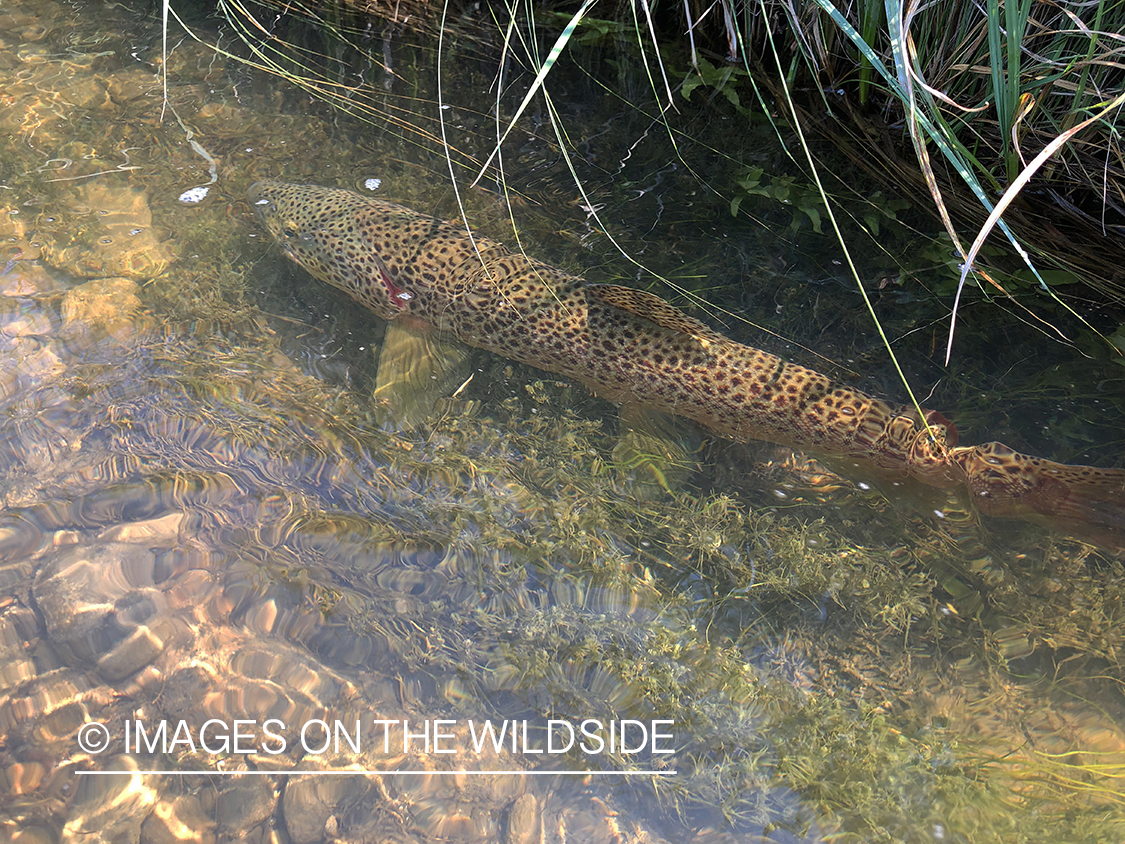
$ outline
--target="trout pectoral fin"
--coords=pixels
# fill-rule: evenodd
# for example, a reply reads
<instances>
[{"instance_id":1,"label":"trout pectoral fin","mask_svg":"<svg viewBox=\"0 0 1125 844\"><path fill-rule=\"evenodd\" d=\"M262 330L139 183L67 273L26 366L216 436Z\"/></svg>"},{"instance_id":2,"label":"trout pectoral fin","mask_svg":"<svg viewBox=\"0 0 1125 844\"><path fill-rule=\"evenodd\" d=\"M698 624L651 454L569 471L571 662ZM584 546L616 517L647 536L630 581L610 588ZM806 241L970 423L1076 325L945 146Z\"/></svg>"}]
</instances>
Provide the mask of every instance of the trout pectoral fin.
<instances>
[{"instance_id":1,"label":"trout pectoral fin","mask_svg":"<svg viewBox=\"0 0 1125 844\"><path fill-rule=\"evenodd\" d=\"M671 492L682 486L698 465L686 446L683 426L668 414L629 403L621 407L622 432L613 451L614 468L619 480L629 487L634 496L643 500L652 500L667 492Z\"/></svg>"},{"instance_id":2,"label":"trout pectoral fin","mask_svg":"<svg viewBox=\"0 0 1125 844\"><path fill-rule=\"evenodd\" d=\"M1125 549L1125 470L1063 464L1019 453L1000 443L994 443L952 449L951 457L963 470L970 494L976 506L986 515L1027 519L1072 536L1104 546Z\"/></svg>"},{"instance_id":3,"label":"trout pectoral fin","mask_svg":"<svg viewBox=\"0 0 1125 844\"><path fill-rule=\"evenodd\" d=\"M374 397L385 405L391 428L413 428L431 415L436 401L450 394L463 383L468 373L468 348L460 342L392 320L388 325L380 355Z\"/></svg>"},{"instance_id":4,"label":"trout pectoral fin","mask_svg":"<svg viewBox=\"0 0 1125 844\"><path fill-rule=\"evenodd\" d=\"M592 284L586 286L586 291L605 304L621 309L669 330L680 332L702 340L730 342L704 323L684 313L654 294L619 285L607 284Z\"/></svg>"}]
</instances>

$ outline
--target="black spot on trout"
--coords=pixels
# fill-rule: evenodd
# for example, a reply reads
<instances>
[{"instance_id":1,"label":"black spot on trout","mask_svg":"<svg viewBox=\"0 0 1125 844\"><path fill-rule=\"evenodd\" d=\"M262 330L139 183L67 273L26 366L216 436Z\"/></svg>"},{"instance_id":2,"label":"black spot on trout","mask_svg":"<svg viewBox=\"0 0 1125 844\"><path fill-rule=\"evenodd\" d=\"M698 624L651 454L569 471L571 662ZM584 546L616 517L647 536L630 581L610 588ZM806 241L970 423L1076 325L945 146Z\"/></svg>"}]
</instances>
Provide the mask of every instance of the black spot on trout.
<instances>
[{"instance_id":1,"label":"black spot on trout","mask_svg":"<svg viewBox=\"0 0 1125 844\"><path fill-rule=\"evenodd\" d=\"M264 181L252 185L249 195L261 221L290 258L320 280L342 290L382 318L421 329L448 333L462 342L573 379L607 399L689 417L719 435L737 441L764 440L855 463L886 478L912 478L937 488L965 487L975 505L985 514L1028 519L1105 546L1125 547L1125 471L1060 464L1018 453L999 443L958 448L956 428L936 411L925 411L925 421L910 407L890 404L756 348L734 342L652 294L622 286L591 283L510 250L496 241L470 235L461 225L432 218L399 205L339 189Z\"/></svg>"}]
</instances>

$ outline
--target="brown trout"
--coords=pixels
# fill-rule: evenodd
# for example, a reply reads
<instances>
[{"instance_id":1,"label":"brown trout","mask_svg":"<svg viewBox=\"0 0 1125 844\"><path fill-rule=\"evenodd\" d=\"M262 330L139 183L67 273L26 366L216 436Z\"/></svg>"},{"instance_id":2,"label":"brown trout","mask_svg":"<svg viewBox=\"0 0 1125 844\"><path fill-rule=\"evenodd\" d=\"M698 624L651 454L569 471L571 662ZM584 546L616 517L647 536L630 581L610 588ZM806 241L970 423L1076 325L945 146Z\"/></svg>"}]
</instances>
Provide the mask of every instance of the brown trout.
<instances>
[{"instance_id":1,"label":"brown trout","mask_svg":"<svg viewBox=\"0 0 1125 844\"><path fill-rule=\"evenodd\" d=\"M462 226L345 190L262 180L251 187L249 195L261 221L290 258L316 278L342 290L382 318L421 331L440 332L466 344L576 380L598 394L625 406L650 408L690 418L712 432L736 441L763 440L850 462L887 480L912 478L943 490L961 486L983 514L1032 520L1097 544L1125 549L1125 470L1068 465L1020 454L999 443L958 447L956 428L939 413L888 403L759 349L739 344L652 294L618 285L591 283L510 250L496 241L470 236Z\"/></svg>"}]
</instances>

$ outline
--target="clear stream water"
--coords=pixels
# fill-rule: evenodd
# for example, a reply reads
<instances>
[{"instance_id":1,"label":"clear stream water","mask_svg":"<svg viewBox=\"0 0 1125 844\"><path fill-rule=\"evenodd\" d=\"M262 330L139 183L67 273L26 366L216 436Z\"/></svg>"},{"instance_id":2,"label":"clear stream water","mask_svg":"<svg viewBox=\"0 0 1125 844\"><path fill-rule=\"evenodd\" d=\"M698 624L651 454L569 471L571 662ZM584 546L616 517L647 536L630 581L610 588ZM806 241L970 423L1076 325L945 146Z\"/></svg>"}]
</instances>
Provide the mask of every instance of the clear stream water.
<instances>
[{"instance_id":1,"label":"clear stream water","mask_svg":"<svg viewBox=\"0 0 1125 844\"><path fill-rule=\"evenodd\" d=\"M466 216L480 231L589 278L650 288L739 338L901 401L904 394L800 168L792 134L735 108L717 82L681 97L686 58L666 55L671 95L652 85L636 47L607 37L576 44L504 143L499 170L470 185L496 141L495 109L510 117L532 81L524 46L505 55L494 25L470 11L438 42L410 25L362 26L348 49L259 8L261 28L328 71L338 110L289 79L248 65L234 23L198 14L191 26L206 44L170 29L167 106L162 99L160 22L146 7L34 0L0 5L0 260L0 836L17 841L509 842L1110 841L1125 838L1121 559L1033 526L977 521L953 500L882 494L782 448L723 442L679 422L663 433L678 445L658 484L612 406L570 383L473 351L467 380L415 427L394 431L373 391L383 326L285 261L256 225L245 191L260 177L350 187L445 217ZM918 396L956 421L965 443L995 440L1054 459L1121 466L1122 369L1103 344L1026 286L1013 303L969 295L952 367L942 367L952 263L930 220L817 149L866 287ZM1112 318L1073 292L1069 302L1108 334Z\"/></svg>"}]
</instances>

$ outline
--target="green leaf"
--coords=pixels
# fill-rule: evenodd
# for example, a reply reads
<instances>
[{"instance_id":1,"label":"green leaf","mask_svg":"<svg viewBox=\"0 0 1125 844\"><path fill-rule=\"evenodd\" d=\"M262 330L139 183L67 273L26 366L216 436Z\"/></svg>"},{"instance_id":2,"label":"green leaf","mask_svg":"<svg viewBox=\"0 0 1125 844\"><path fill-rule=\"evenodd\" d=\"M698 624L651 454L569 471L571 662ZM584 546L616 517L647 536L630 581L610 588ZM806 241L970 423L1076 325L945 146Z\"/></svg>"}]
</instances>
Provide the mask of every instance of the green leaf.
<instances>
[{"instance_id":1,"label":"green leaf","mask_svg":"<svg viewBox=\"0 0 1125 844\"><path fill-rule=\"evenodd\" d=\"M761 178L764 174L764 169L759 167L750 167L743 178L738 180L737 183L740 187L749 192L753 192L761 183Z\"/></svg>"},{"instance_id":2,"label":"green leaf","mask_svg":"<svg viewBox=\"0 0 1125 844\"><path fill-rule=\"evenodd\" d=\"M701 76L694 74L688 76L684 81L680 90L682 96L686 99L690 99L691 93L697 88L705 84Z\"/></svg>"}]
</instances>

